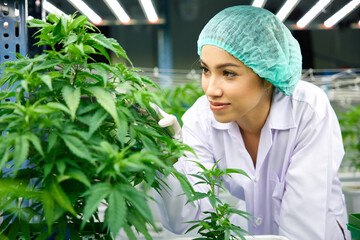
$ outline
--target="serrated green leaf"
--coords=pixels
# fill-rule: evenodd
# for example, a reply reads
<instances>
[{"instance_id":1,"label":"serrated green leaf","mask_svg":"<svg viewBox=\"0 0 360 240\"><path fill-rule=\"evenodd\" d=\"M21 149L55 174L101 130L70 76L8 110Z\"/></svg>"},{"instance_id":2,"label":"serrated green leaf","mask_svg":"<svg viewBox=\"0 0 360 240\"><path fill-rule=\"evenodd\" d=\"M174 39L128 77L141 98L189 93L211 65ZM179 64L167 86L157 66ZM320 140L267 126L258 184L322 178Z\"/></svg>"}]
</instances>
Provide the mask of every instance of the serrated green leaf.
<instances>
[{"instance_id":1,"label":"serrated green leaf","mask_svg":"<svg viewBox=\"0 0 360 240\"><path fill-rule=\"evenodd\" d=\"M26 92L29 92L28 86L28 82L26 80L22 80L21 79L20 84L22 87L23 88L24 88Z\"/></svg>"},{"instance_id":2,"label":"serrated green leaf","mask_svg":"<svg viewBox=\"0 0 360 240\"><path fill-rule=\"evenodd\" d=\"M158 148L156 142L152 139L146 135L140 135L141 139L142 142L145 148L146 149L151 152L157 152L158 150Z\"/></svg>"},{"instance_id":3,"label":"serrated green leaf","mask_svg":"<svg viewBox=\"0 0 360 240\"><path fill-rule=\"evenodd\" d=\"M64 36L62 29L62 24L60 18L59 21L54 24L55 25L52 32L53 37L52 41L56 43L59 40L64 37Z\"/></svg>"},{"instance_id":4,"label":"serrated green leaf","mask_svg":"<svg viewBox=\"0 0 360 240\"><path fill-rule=\"evenodd\" d=\"M26 222L20 221L20 230L22 237L26 240L30 240L30 228L28 223Z\"/></svg>"},{"instance_id":5,"label":"serrated green leaf","mask_svg":"<svg viewBox=\"0 0 360 240\"><path fill-rule=\"evenodd\" d=\"M52 85L52 80L50 76L48 75L41 75L40 78L42 82L46 84L46 85L51 91L53 90Z\"/></svg>"},{"instance_id":6,"label":"serrated green leaf","mask_svg":"<svg viewBox=\"0 0 360 240\"><path fill-rule=\"evenodd\" d=\"M60 185L57 183L55 179L53 179L49 187L49 191L52 196L56 196L54 199L62 208L68 211L75 216L77 215L68 197L62 189Z\"/></svg>"},{"instance_id":7,"label":"serrated green leaf","mask_svg":"<svg viewBox=\"0 0 360 240\"><path fill-rule=\"evenodd\" d=\"M9 154L11 146L8 146L6 142L2 142L0 147L1 150L0 155L1 153L0 169L4 169L3 168L8 161L9 159L9 155L11 154Z\"/></svg>"},{"instance_id":8,"label":"serrated green leaf","mask_svg":"<svg viewBox=\"0 0 360 240\"><path fill-rule=\"evenodd\" d=\"M208 197L209 195L209 193L196 192L195 197L196 200L202 199Z\"/></svg>"},{"instance_id":9,"label":"serrated green leaf","mask_svg":"<svg viewBox=\"0 0 360 240\"><path fill-rule=\"evenodd\" d=\"M39 63L34 65L33 69L32 67L31 75L34 71L35 72L42 70L49 70L49 68L51 68L57 65L62 61L58 60L47 60L45 61L44 61L39 64Z\"/></svg>"},{"instance_id":10,"label":"serrated green leaf","mask_svg":"<svg viewBox=\"0 0 360 240\"><path fill-rule=\"evenodd\" d=\"M83 45L84 53L85 54L96 54L96 50L91 46L87 45Z\"/></svg>"},{"instance_id":11,"label":"serrated green leaf","mask_svg":"<svg viewBox=\"0 0 360 240\"><path fill-rule=\"evenodd\" d=\"M141 213L141 215L151 223L153 223L153 219L152 215L151 210L150 210L146 200L146 195L135 188L131 186L123 184L120 184L116 186L119 190L119 191L123 193L125 198Z\"/></svg>"},{"instance_id":12,"label":"serrated green leaf","mask_svg":"<svg viewBox=\"0 0 360 240\"><path fill-rule=\"evenodd\" d=\"M44 170L44 178L46 178L50 173L54 165L54 163L52 162L48 163L47 163L43 166Z\"/></svg>"},{"instance_id":13,"label":"serrated green leaf","mask_svg":"<svg viewBox=\"0 0 360 240\"><path fill-rule=\"evenodd\" d=\"M125 138L127 134L128 130L128 121L127 121L125 116L122 112L118 112L119 117L121 120L119 121L118 130L118 140L120 141L121 145L121 147L123 147L125 143Z\"/></svg>"},{"instance_id":14,"label":"serrated green leaf","mask_svg":"<svg viewBox=\"0 0 360 240\"><path fill-rule=\"evenodd\" d=\"M108 65L100 63L92 63L94 64L89 65L93 68L101 75L103 82L103 86L106 87L108 82L108 71L107 69L109 68Z\"/></svg>"},{"instance_id":15,"label":"serrated green leaf","mask_svg":"<svg viewBox=\"0 0 360 240\"><path fill-rule=\"evenodd\" d=\"M65 65L63 72L63 77L65 78L67 75L71 70L73 66L71 65L73 64L69 64Z\"/></svg>"},{"instance_id":16,"label":"serrated green leaf","mask_svg":"<svg viewBox=\"0 0 360 240\"><path fill-rule=\"evenodd\" d=\"M105 35L97 33L91 33L93 34L89 34L91 39L105 48L110 50L116 53L116 49L113 46L112 40L111 42Z\"/></svg>"},{"instance_id":17,"label":"serrated green leaf","mask_svg":"<svg viewBox=\"0 0 360 240\"><path fill-rule=\"evenodd\" d=\"M81 158L88 160L92 159L91 158L89 151L83 142L78 138L74 136L65 134L63 135L61 135L61 137L64 141L66 145L70 150L73 154Z\"/></svg>"},{"instance_id":18,"label":"serrated green leaf","mask_svg":"<svg viewBox=\"0 0 360 240\"><path fill-rule=\"evenodd\" d=\"M254 217L253 215L247 212L234 208L228 208L228 210L226 210L230 213L233 213L243 217L247 219L249 222L250 220L249 216L250 217Z\"/></svg>"},{"instance_id":19,"label":"serrated green leaf","mask_svg":"<svg viewBox=\"0 0 360 240\"><path fill-rule=\"evenodd\" d=\"M71 117L71 111L64 105L60 103L54 102L50 102L45 106L47 106L54 109L62 111L70 115Z\"/></svg>"},{"instance_id":20,"label":"serrated green leaf","mask_svg":"<svg viewBox=\"0 0 360 240\"><path fill-rule=\"evenodd\" d=\"M91 184L88 178L83 171L73 168L72 168L68 170L70 171L65 172L67 173L65 174L76 180L82 183L86 186L90 188L91 186Z\"/></svg>"},{"instance_id":21,"label":"serrated green leaf","mask_svg":"<svg viewBox=\"0 0 360 240\"><path fill-rule=\"evenodd\" d=\"M75 34L72 34L68 35L64 44L64 46L68 46L68 45L72 44L77 41L79 36Z\"/></svg>"},{"instance_id":22,"label":"serrated green leaf","mask_svg":"<svg viewBox=\"0 0 360 240\"><path fill-rule=\"evenodd\" d=\"M183 190L185 195L188 197L189 201L193 201L194 199L193 195L194 197L195 192L191 184L188 180L186 176L178 172L174 169L173 168L172 174L176 177L180 184Z\"/></svg>"},{"instance_id":23,"label":"serrated green leaf","mask_svg":"<svg viewBox=\"0 0 360 240\"><path fill-rule=\"evenodd\" d=\"M0 94L0 101L1 101L7 98L14 97L16 96L16 93L14 92L1 91Z\"/></svg>"},{"instance_id":24,"label":"serrated green leaf","mask_svg":"<svg viewBox=\"0 0 360 240\"><path fill-rule=\"evenodd\" d=\"M139 213L138 209L134 208L130 208L127 215L127 220L134 226L136 230L144 235L146 240L152 240L152 239L146 226L146 218L140 213Z\"/></svg>"},{"instance_id":25,"label":"serrated green leaf","mask_svg":"<svg viewBox=\"0 0 360 240\"><path fill-rule=\"evenodd\" d=\"M70 111L72 120L74 121L78 107L80 102L81 92L79 88L75 88L68 86L64 86L62 89L62 94L64 99L67 106Z\"/></svg>"},{"instance_id":26,"label":"serrated green leaf","mask_svg":"<svg viewBox=\"0 0 360 240\"><path fill-rule=\"evenodd\" d=\"M155 180L157 176L156 172L155 170L151 168L147 168L146 170L145 168L145 177L148 185L151 186Z\"/></svg>"},{"instance_id":27,"label":"serrated green leaf","mask_svg":"<svg viewBox=\"0 0 360 240\"><path fill-rule=\"evenodd\" d=\"M8 109L12 110L17 111L22 114L26 112L26 108L22 105L19 103L7 102L3 102L0 106L1 109Z\"/></svg>"},{"instance_id":28,"label":"serrated green leaf","mask_svg":"<svg viewBox=\"0 0 360 240\"><path fill-rule=\"evenodd\" d=\"M133 232L130 226L126 223L125 222L123 229L124 227L124 230L126 233L129 239L130 240L136 240L138 239Z\"/></svg>"},{"instance_id":29,"label":"serrated green leaf","mask_svg":"<svg viewBox=\"0 0 360 240\"><path fill-rule=\"evenodd\" d=\"M29 144L28 140L26 136L20 135L15 139L14 152L14 171L17 171L23 164L26 160L28 156L29 150Z\"/></svg>"},{"instance_id":30,"label":"serrated green leaf","mask_svg":"<svg viewBox=\"0 0 360 240\"><path fill-rule=\"evenodd\" d=\"M25 137L29 140L38 152L43 156L44 156L44 154L39 138L33 133L30 132L26 133Z\"/></svg>"},{"instance_id":31,"label":"serrated green leaf","mask_svg":"<svg viewBox=\"0 0 360 240\"><path fill-rule=\"evenodd\" d=\"M42 196L43 209L46 223L48 227L50 232L51 232L51 227L54 222L54 215L53 213L55 205L54 199L52 198L50 193L46 191L43 191Z\"/></svg>"},{"instance_id":32,"label":"serrated green leaf","mask_svg":"<svg viewBox=\"0 0 360 240\"><path fill-rule=\"evenodd\" d=\"M113 236L116 236L126 221L126 216L127 208L126 203L121 191L120 192L118 188L113 188L109 196L108 197L108 202L109 204L105 214L105 221L109 228Z\"/></svg>"},{"instance_id":33,"label":"serrated green leaf","mask_svg":"<svg viewBox=\"0 0 360 240\"><path fill-rule=\"evenodd\" d=\"M39 19L32 19L27 21L29 25L29 27L44 28L45 28L51 25L52 24L50 24Z\"/></svg>"},{"instance_id":34,"label":"serrated green leaf","mask_svg":"<svg viewBox=\"0 0 360 240\"><path fill-rule=\"evenodd\" d=\"M74 54L75 55L80 56L84 55L84 53L83 44L71 44L67 46L66 51L68 53Z\"/></svg>"},{"instance_id":35,"label":"serrated green leaf","mask_svg":"<svg viewBox=\"0 0 360 240\"><path fill-rule=\"evenodd\" d=\"M197 161L189 160L189 162L193 162L194 163L202 169L202 170L206 171L209 169L206 169L204 165L203 165L199 162Z\"/></svg>"},{"instance_id":36,"label":"serrated green leaf","mask_svg":"<svg viewBox=\"0 0 360 240\"><path fill-rule=\"evenodd\" d=\"M252 236L251 235L248 231L247 231L237 226L233 226L231 229L231 231L232 231L239 237L241 238L239 239L246 240L246 238L242 235L244 234Z\"/></svg>"},{"instance_id":37,"label":"serrated green leaf","mask_svg":"<svg viewBox=\"0 0 360 240\"><path fill-rule=\"evenodd\" d=\"M113 45L116 50L115 52L117 56L120 56L127 60L131 65L133 65L132 63L128 57L125 51L117 42L116 40L115 42L114 40Z\"/></svg>"},{"instance_id":38,"label":"serrated green leaf","mask_svg":"<svg viewBox=\"0 0 360 240\"><path fill-rule=\"evenodd\" d=\"M204 183L208 183L208 180L206 178L199 174L189 174L189 175L199 179L203 180Z\"/></svg>"},{"instance_id":39,"label":"serrated green leaf","mask_svg":"<svg viewBox=\"0 0 360 240\"><path fill-rule=\"evenodd\" d=\"M72 20L69 26L69 30L72 30L86 23L87 21L87 17L83 15L81 15Z\"/></svg>"},{"instance_id":40,"label":"serrated green leaf","mask_svg":"<svg viewBox=\"0 0 360 240\"><path fill-rule=\"evenodd\" d=\"M100 55L105 57L108 61L110 64L111 60L109 54L107 51L102 45L98 44L93 44L91 45L101 53L97 53L97 54L101 54Z\"/></svg>"},{"instance_id":41,"label":"serrated green leaf","mask_svg":"<svg viewBox=\"0 0 360 240\"><path fill-rule=\"evenodd\" d=\"M97 101L113 118L117 126L119 122L119 121L115 103L113 98L111 94L104 89L99 87L89 87L91 88L87 88L86 90L93 94L97 100Z\"/></svg>"},{"instance_id":42,"label":"serrated green leaf","mask_svg":"<svg viewBox=\"0 0 360 240\"><path fill-rule=\"evenodd\" d=\"M68 21L69 23L68 19L69 19L67 15L62 15L61 14L60 19L62 26L62 33L66 35L69 33L68 28Z\"/></svg>"},{"instance_id":43,"label":"serrated green leaf","mask_svg":"<svg viewBox=\"0 0 360 240\"><path fill-rule=\"evenodd\" d=\"M224 240L229 240L231 235L231 233L229 229L225 229L225 233Z\"/></svg>"},{"instance_id":44,"label":"serrated green leaf","mask_svg":"<svg viewBox=\"0 0 360 240\"><path fill-rule=\"evenodd\" d=\"M58 138L57 134L56 134L53 132L52 131L49 135L48 140L48 145L47 152L49 153L52 149L56 143Z\"/></svg>"},{"instance_id":45,"label":"serrated green leaf","mask_svg":"<svg viewBox=\"0 0 360 240\"><path fill-rule=\"evenodd\" d=\"M49 14L49 16L48 14L46 18L49 22L53 23L57 23L59 20L59 16L58 16L55 14Z\"/></svg>"},{"instance_id":46,"label":"serrated green leaf","mask_svg":"<svg viewBox=\"0 0 360 240\"><path fill-rule=\"evenodd\" d=\"M61 175L63 175L65 171L66 167L66 165L64 161L59 160L58 159L55 163L56 166L58 171L60 174Z\"/></svg>"},{"instance_id":47,"label":"serrated green leaf","mask_svg":"<svg viewBox=\"0 0 360 240\"><path fill-rule=\"evenodd\" d=\"M37 107L33 108L34 113L43 114L47 114L52 113L58 110L55 109L50 107L49 107L45 105L38 105L40 106L35 106Z\"/></svg>"},{"instance_id":48,"label":"serrated green leaf","mask_svg":"<svg viewBox=\"0 0 360 240\"><path fill-rule=\"evenodd\" d=\"M19 223L20 225L19 221L13 221L13 222L10 227L10 230L8 236L9 239L17 239L19 231Z\"/></svg>"},{"instance_id":49,"label":"serrated green leaf","mask_svg":"<svg viewBox=\"0 0 360 240\"><path fill-rule=\"evenodd\" d=\"M251 179L245 171L240 169L232 169L228 168L223 170L225 171L224 172L227 174L235 173L243 175L249 178L250 179Z\"/></svg>"},{"instance_id":50,"label":"serrated green leaf","mask_svg":"<svg viewBox=\"0 0 360 240\"><path fill-rule=\"evenodd\" d=\"M83 221L81 225L83 227L85 226L86 222L98 208L101 201L103 200L111 193L112 187L110 184L106 183L98 183L95 185L93 185L92 190L91 188L90 193L86 200L86 203L84 209L84 213Z\"/></svg>"},{"instance_id":51,"label":"serrated green leaf","mask_svg":"<svg viewBox=\"0 0 360 240\"><path fill-rule=\"evenodd\" d=\"M89 128L88 137L91 137L94 132L99 128L103 121L107 118L108 114L103 110L105 109L100 109L95 112L95 113L91 118L89 124L88 122Z\"/></svg>"},{"instance_id":52,"label":"serrated green leaf","mask_svg":"<svg viewBox=\"0 0 360 240\"><path fill-rule=\"evenodd\" d=\"M216 208L216 204L217 200L216 202L216 197L212 195L211 194L208 198L210 203L215 210Z\"/></svg>"}]
</instances>

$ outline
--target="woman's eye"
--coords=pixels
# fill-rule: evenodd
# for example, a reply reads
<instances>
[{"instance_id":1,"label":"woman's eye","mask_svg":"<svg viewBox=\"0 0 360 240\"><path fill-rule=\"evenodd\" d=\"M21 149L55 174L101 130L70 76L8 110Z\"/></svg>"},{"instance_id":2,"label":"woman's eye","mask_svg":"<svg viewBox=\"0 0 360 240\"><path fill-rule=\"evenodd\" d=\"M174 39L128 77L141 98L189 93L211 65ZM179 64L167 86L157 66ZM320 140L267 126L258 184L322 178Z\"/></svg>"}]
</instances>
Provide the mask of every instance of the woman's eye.
<instances>
[{"instance_id":1,"label":"woman's eye","mask_svg":"<svg viewBox=\"0 0 360 240\"><path fill-rule=\"evenodd\" d=\"M225 71L223 72L224 76L229 77L237 76L235 75L237 74L227 71Z\"/></svg>"},{"instance_id":2,"label":"woman's eye","mask_svg":"<svg viewBox=\"0 0 360 240\"><path fill-rule=\"evenodd\" d=\"M201 69L203 73L207 73L210 71L205 67L201 66L200 69Z\"/></svg>"}]
</instances>

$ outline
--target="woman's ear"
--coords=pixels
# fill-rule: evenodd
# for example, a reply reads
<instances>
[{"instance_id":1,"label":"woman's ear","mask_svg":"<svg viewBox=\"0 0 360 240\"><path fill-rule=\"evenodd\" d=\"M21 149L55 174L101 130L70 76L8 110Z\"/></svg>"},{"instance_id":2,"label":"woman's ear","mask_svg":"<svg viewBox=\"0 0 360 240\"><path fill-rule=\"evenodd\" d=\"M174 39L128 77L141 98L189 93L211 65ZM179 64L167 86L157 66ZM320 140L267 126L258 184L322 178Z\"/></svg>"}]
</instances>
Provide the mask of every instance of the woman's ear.
<instances>
[{"instance_id":1,"label":"woman's ear","mask_svg":"<svg viewBox=\"0 0 360 240\"><path fill-rule=\"evenodd\" d=\"M270 82L266 80L264 80L264 85L265 89L269 90L269 89L273 87L273 84Z\"/></svg>"}]
</instances>

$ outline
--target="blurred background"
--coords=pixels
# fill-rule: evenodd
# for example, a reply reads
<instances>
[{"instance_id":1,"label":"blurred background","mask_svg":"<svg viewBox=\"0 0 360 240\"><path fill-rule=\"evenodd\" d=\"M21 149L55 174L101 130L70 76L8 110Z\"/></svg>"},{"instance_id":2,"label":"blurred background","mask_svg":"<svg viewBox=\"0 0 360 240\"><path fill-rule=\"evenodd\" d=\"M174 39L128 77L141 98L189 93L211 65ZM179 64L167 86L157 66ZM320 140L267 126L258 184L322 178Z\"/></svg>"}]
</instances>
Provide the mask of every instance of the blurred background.
<instances>
[{"instance_id":1,"label":"blurred background","mask_svg":"<svg viewBox=\"0 0 360 240\"><path fill-rule=\"evenodd\" d=\"M161 57L168 57L168 67L176 69L191 69L197 58L196 47L197 38L201 30L209 19L224 8L236 5L255 5L263 7L277 15L287 1L283 0L267 0L263 1L245 0L228 0L224 1L212 0L155 0L149 1L127 0L117 0L128 17L128 22L121 22L113 12L112 7L104 0L82 0L103 20L96 23L104 34L117 39L126 51L136 66L151 68L162 66ZM287 17L282 17L284 22L290 29L301 45L304 59L303 64L303 69L328 69L355 68L360 67L360 27L359 22L360 18L359 1L341 0L325 0L320 1L314 0L292 0L289 5ZM82 12L84 8L77 8L74 3L81 1L61 0L46 0L51 4L67 14L71 14L77 11ZM353 1L353 7L345 16L332 26L326 27L324 22L344 7ZM310 22L300 27L297 24L301 18L319 3L323 2ZM157 15L152 22L146 18L145 8L141 2L151 2Z\"/></svg>"},{"instance_id":2,"label":"blurred background","mask_svg":"<svg viewBox=\"0 0 360 240\"><path fill-rule=\"evenodd\" d=\"M125 50L135 66L143 70L143 74L158 81L161 86L168 87L182 85L192 81L200 81L200 75L196 45L198 34L209 19L224 8L236 5L251 5L265 8L277 15L288 27L300 44L303 57L303 79L311 81L320 86L325 90L336 108L340 110L349 105L357 104L360 100L358 92L358 77L360 65L360 0L228 0L224 1L210 0L32 0L28 0L26 17L44 18L49 12L71 14L75 13L87 15L92 22L108 37L115 38ZM29 55L33 54L39 50L32 47L33 38L30 33L27 46ZM20 2L25 0L0 0L5 3ZM6 4L1 6L6 9Z\"/></svg>"}]
</instances>

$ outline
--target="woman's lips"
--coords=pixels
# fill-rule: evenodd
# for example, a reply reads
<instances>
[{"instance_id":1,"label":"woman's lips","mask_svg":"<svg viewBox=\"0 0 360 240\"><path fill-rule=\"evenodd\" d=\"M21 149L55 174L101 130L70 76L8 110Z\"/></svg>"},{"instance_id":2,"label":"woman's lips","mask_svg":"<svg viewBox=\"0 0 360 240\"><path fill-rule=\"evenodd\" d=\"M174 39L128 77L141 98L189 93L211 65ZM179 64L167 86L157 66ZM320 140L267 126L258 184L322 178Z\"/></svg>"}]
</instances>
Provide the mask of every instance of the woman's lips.
<instances>
[{"instance_id":1,"label":"woman's lips","mask_svg":"<svg viewBox=\"0 0 360 240\"><path fill-rule=\"evenodd\" d=\"M215 102L209 101L210 105L210 108L211 110L216 112L221 111L225 109L230 106L230 103Z\"/></svg>"}]
</instances>

